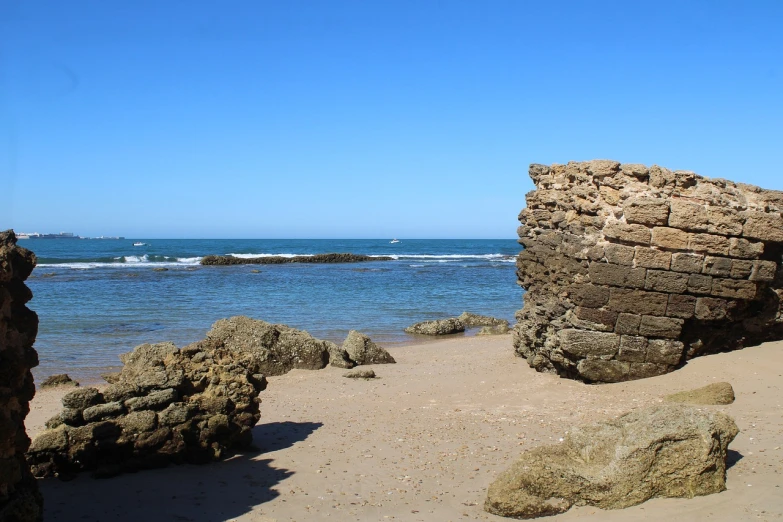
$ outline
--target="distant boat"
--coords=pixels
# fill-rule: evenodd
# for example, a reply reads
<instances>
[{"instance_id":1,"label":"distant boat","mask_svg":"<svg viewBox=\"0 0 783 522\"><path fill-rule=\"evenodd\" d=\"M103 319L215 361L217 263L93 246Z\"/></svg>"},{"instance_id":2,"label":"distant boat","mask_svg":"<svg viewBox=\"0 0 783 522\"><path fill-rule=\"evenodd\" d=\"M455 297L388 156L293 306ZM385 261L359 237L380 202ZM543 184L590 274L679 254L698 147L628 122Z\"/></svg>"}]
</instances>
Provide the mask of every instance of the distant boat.
<instances>
[{"instance_id":1,"label":"distant boat","mask_svg":"<svg viewBox=\"0 0 783 522\"><path fill-rule=\"evenodd\" d=\"M390 243L397 243L401 242L399 240L395 238L396 239L391 240Z\"/></svg>"},{"instance_id":2,"label":"distant boat","mask_svg":"<svg viewBox=\"0 0 783 522\"><path fill-rule=\"evenodd\" d=\"M133 246L146 246L146 243L140 242L137 242L133 243Z\"/></svg>"}]
</instances>

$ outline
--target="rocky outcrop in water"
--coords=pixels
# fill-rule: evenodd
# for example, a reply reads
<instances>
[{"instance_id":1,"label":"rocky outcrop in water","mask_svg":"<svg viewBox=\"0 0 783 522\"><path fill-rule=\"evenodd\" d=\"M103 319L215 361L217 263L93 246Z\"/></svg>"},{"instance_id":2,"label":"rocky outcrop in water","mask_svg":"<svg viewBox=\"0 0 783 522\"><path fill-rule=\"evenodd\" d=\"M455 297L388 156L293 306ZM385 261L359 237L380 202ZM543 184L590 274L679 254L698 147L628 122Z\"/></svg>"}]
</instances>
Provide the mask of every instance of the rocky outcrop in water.
<instances>
[{"instance_id":1,"label":"rocky outcrop in water","mask_svg":"<svg viewBox=\"0 0 783 522\"><path fill-rule=\"evenodd\" d=\"M727 415L674 404L664 404L629 413L609 422L593 424L572 429L559 444L538 447L526 452L489 486L485 510L497 515L516 518L533 518L566 512L570 507L588 505L606 509L626 508L656 497L680 497L687 498L721 492L726 489L725 482L727 448L738 432L735 422Z\"/></svg>"},{"instance_id":2,"label":"rocky outcrop in water","mask_svg":"<svg viewBox=\"0 0 783 522\"><path fill-rule=\"evenodd\" d=\"M228 265L263 264L311 263L350 263L380 261L390 261L395 258L384 256L373 256L345 253L327 253L305 256L294 256L290 257L278 256L269 256L249 258L241 258L232 256L218 255L209 255L202 258L200 265L217 265L224 266Z\"/></svg>"},{"instance_id":3,"label":"rocky outcrop in water","mask_svg":"<svg viewBox=\"0 0 783 522\"><path fill-rule=\"evenodd\" d=\"M515 351L536 369L590 382L615 382L669 373L690 358L783 338L783 314L781 310L783 271L779 270L783 253L783 193L719 179L708 179L690 172L603 160L563 165L530 165L530 175L537 189L527 195L527 207L520 214L519 242L526 248L517 258L518 283L526 289L524 308L518 312L514 335Z\"/></svg>"},{"instance_id":4,"label":"rocky outcrop in water","mask_svg":"<svg viewBox=\"0 0 783 522\"><path fill-rule=\"evenodd\" d=\"M495 335L508 333L509 329L509 325L507 320L467 312L463 312L460 316L442 319L421 322L407 327L404 331L412 334L436 336L445 335L464 332L468 328L482 327L477 335Z\"/></svg>"},{"instance_id":5,"label":"rocky outcrop in water","mask_svg":"<svg viewBox=\"0 0 783 522\"><path fill-rule=\"evenodd\" d=\"M465 325L466 328L481 327L498 327L501 329L504 327L508 328L509 324L507 320L498 318L465 312L463 312L460 316L456 317Z\"/></svg>"},{"instance_id":6,"label":"rocky outcrop in water","mask_svg":"<svg viewBox=\"0 0 783 522\"><path fill-rule=\"evenodd\" d=\"M465 331L465 326L463 322L456 318L448 318L444 319L420 322L405 328L406 333L435 336L440 335L446 335L463 332Z\"/></svg>"},{"instance_id":7,"label":"rocky outcrop in water","mask_svg":"<svg viewBox=\"0 0 783 522\"><path fill-rule=\"evenodd\" d=\"M25 306L32 298L32 293L24 283L35 267L36 259L33 253L16 245L17 241L15 234L11 230L0 233L0 376L0 489L0 520L24 522L42 520L43 500L38 490L37 484L25 462L25 457L30 441L25 431L24 421L29 411L29 404L35 394L35 385L30 369L38 365L38 357L33 345L38 331L38 316Z\"/></svg>"},{"instance_id":8,"label":"rocky outcrop in water","mask_svg":"<svg viewBox=\"0 0 783 522\"><path fill-rule=\"evenodd\" d=\"M145 344L122 356L123 368L117 380L101 391L95 388L79 388L63 396L63 411L47 423L48 428L34 439L27 454L29 464L36 477L59 476L67 479L79 471L94 470L97 476L110 476L118 473L185 462L202 463L223 458L230 450L248 447L252 441L251 430L260 419L258 395L267 385L255 352L242 346L200 342L179 349L171 343Z\"/></svg>"}]
</instances>

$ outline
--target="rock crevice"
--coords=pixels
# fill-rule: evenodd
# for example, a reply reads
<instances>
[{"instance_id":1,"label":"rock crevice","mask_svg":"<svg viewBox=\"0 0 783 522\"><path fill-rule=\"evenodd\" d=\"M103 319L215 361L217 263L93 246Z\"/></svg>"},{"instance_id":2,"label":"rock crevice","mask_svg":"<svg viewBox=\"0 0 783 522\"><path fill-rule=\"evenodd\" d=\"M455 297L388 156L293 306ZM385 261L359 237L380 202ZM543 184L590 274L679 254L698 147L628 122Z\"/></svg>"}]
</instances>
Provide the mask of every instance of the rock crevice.
<instances>
[{"instance_id":1,"label":"rock crevice","mask_svg":"<svg viewBox=\"0 0 783 522\"><path fill-rule=\"evenodd\" d=\"M526 196L528 206L520 214L519 241L525 248L517 258L518 283L527 290L523 309L518 312L514 335L515 350L534 368L589 382L614 382L653 376L671 371L692 357L740 348L783 337L783 276L780 267L783 250L783 193L720 179L709 179L688 171L671 171L662 167L597 160L548 166L532 164L529 173L537 188Z\"/></svg>"}]
</instances>

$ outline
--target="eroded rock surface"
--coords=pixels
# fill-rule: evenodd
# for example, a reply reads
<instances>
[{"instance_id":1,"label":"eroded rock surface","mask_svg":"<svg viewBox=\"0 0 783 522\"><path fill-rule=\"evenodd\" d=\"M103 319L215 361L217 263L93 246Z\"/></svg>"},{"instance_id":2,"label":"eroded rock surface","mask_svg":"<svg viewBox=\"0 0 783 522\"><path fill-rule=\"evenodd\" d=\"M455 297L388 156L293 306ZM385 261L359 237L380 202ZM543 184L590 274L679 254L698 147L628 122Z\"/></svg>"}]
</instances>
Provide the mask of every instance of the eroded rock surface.
<instances>
[{"instance_id":1,"label":"eroded rock surface","mask_svg":"<svg viewBox=\"0 0 783 522\"><path fill-rule=\"evenodd\" d=\"M498 318L465 312L463 312L460 316L456 317L465 325L466 328L481 327L497 328L499 331L505 327L507 332L509 324L507 320Z\"/></svg>"},{"instance_id":2,"label":"eroded rock surface","mask_svg":"<svg viewBox=\"0 0 783 522\"><path fill-rule=\"evenodd\" d=\"M727 415L678 404L662 404L629 413L609 422L592 424L572 429L560 444L542 446L523 453L510 469L502 473L489 487L484 509L496 515L518 518L533 518L561 513L573 506L591 505L604 509L619 509L638 504L655 497L691 497L724 491L727 448L738 432L735 422Z\"/></svg>"},{"instance_id":3,"label":"eroded rock surface","mask_svg":"<svg viewBox=\"0 0 783 522\"><path fill-rule=\"evenodd\" d=\"M217 321L207 334L207 338L199 343L205 346L224 346L233 351L240 351L246 355L247 360L243 362L255 372L269 376L283 375L292 369L303 369L314 370L324 368L330 361L330 355L334 350L335 344L312 337L309 333L280 324L273 324L243 316L238 316Z\"/></svg>"},{"instance_id":4,"label":"eroded rock surface","mask_svg":"<svg viewBox=\"0 0 783 522\"><path fill-rule=\"evenodd\" d=\"M203 462L222 458L229 449L247 447L252 441L251 429L260 419L258 394L266 387L266 376L281 375L293 369L319 370L328 365L351 369L356 363L345 349L331 342L317 339L303 331L242 316L216 321L204 339L181 348L169 342L142 345L121 356L122 371L104 376L110 384L103 389L89 388L77 389L63 396L63 411L47 423L47 429L34 440L28 453L28 459L36 476L41 477L56 475L66 477L83 470L94 470L100 476L181 462ZM358 332L351 332L347 345L362 365L394 361L389 354Z\"/></svg>"},{"instance_id":5,"label":"eroded rock surface","mask_svg":"<svg viewBox=\"0 0 783 522\"><path fill-rule=\"evenodd\" d=\"M109 476L117 473L184 462L201 463L222 458L228 450L247 447L253 442L251 430L260 419L258 395L267 385L255 352L244 346L214 342L199 342L179 349L171 343L145 344L122 356L123 368L115 382L101 391L95 388L78 388L62 397L63 411L47 423L47 429L36 437L26 455L36 477L57 476L65 478L83 470L94 470L98 476Z\"/></svg>"},{"instance_id":6,"label":"eroded rock surface","mask_svg":"<svg viewBox=\"0 0 783 522\"><path fill-rule=\"evenodd\" d=\"M383 364L390 364L396 362L392 356L384 349L378 346L367 336L355 330L351 330L343 343L342 347L346 352L351 361L358 365Z\"/></svg>"},{"instance_id":7,"label":"eroded rock surface","mask_svg":"<svg viewBox=\"0 0 783 522\"><path fill-rule=\"evenodd\" d=\"M708 179L688 171L670 171L662 167L598 160L564 165L530 165L530 175L537 189L527 195L527 207L520 214L519 242L526 248L517 258L518 283L526 289L524 308L518 312L514 335L515 351L539 371L548 371L589 382L616 382L668 373L690 358L783 338L781 258L783 254L783 193L719 179Z\"/></svg>"},{"instance_id":8,"label":"eroded rock surface","mask_svg":"<svg viewBox=\"0 0 783 522\"><path fill-rule=\"evenodd\" d=\"M404 331L408 333L423 335L446 335L463 332L465 331L465 324L457 318L447 318L444 319L420 322L406 328Z\"/></svg>"},{"instance_id":9,"label":"eroded rock surface","mask_svg":"<svg viewBox=\"0 0 783 522\"><path fill-rule=\"evenodd\" d=\"M32 299L32 293L24 283L35 267L36 259L33 253L16 245L17 241L15 234L11 230L0 233L0 371L3 375L0 379L0 459L0 520L24 522L42 520L43 500L38 490L37 484L25 462L25 457L30 441L25 431L24 421L29 411L29 403L35 394L35 385L30 369L38 365L38 357L33 345L38 331L38 316L25 305Z\"/></svg>"}]
</instances>

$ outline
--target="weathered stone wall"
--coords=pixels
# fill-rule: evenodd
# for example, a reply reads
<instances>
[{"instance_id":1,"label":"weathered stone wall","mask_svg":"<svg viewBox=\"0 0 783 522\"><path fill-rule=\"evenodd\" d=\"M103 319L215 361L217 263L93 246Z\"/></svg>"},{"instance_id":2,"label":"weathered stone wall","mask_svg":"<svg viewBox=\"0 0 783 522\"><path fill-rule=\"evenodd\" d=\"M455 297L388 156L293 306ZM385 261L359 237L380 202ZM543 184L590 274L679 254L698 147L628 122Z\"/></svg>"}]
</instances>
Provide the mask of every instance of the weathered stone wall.
<instances>
[{"instance_id":1,"label":"weathered stone wall","mask_svg":"<svg viewBox=\"0 0 783 522\"><path fill-rule=\"evenodd\" d=\"M781 310L783 275L780 266L783 253L783 193L720 179L705 178L688 171L670 171L661 167L598 160L564 165L531 165L529 173L537 188L527 195L527 207L520 214L519 242L526 247L517 258L518 283L526 289L524 308L518 312L514 338L515 349L533 368L591 382L616 382L667 373L695 356L739 348L783 337L783 314Z\"/></svg>"},{"instance_id":2,"label":"weathered stone wall","mask_svg":"<svg viewBox=\"0 0 783 522\"><path fill-rule=\"evenodd\" d=\"M42 519L42 500L35 481L25 461L25 453L30 443L25 431L24 420L29 411L29 403L34 396L35 388L30 369L38 364L37 354L33 347L38 327L38 316L24 305L33 297L24 282L33 270L36 262L35 256L27 250L17 247L15 234L11 230L0 233L0 521L33 521Z\"/></svg>"}]
</instances>

